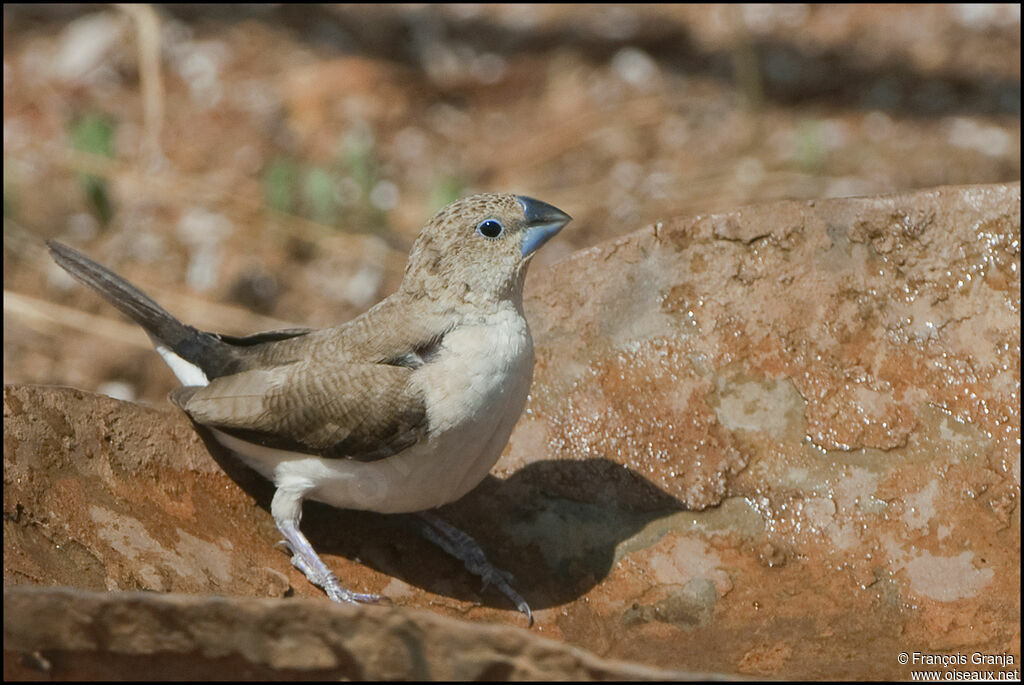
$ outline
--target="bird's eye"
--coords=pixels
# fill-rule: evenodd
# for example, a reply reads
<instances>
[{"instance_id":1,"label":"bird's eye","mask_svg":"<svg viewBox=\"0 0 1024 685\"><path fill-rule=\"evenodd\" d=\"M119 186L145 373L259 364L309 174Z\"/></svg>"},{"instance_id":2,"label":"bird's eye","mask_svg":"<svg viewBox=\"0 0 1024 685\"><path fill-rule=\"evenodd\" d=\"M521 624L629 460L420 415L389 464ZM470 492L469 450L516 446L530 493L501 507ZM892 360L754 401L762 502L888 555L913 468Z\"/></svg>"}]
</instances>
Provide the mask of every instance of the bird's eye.
<instances>
[{"instance_id":1,"label":"bird's eye","mask_svg":"<svg viewBox=\"0 0 1024 685\"><path fill-rule=\"evenodd\" d=\"M501 223L493 219L487 219L478 224L476 231L483 236L489 238L497 238L503 233L504 229Z\"/></svg>"}]
</instances>

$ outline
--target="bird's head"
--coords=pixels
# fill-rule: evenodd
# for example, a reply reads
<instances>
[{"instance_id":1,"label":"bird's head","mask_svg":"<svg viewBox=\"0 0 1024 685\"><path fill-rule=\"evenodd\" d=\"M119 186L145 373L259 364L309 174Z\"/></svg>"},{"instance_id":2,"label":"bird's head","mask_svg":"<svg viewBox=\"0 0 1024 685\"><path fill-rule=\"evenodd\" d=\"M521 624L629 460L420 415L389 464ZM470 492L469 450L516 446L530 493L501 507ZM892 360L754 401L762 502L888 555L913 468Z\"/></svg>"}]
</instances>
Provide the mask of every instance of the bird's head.
<instances>
[{"instance_id":1,"label":"bird's head","mask_svg":"<svg viewBox=\"0 0 1024 685\"><path fill-rule=\"evenodd\" d=\"M430 219L415 242L406 267L402 287L412 292L432 296L443 293L460 301L492 302L511 297L521 297L523 281L528 263L537 250L571 220L570 216L549 204L527 197L508 194L481 194L462 199L448 205Z\"/></svg>"}]
</instances>

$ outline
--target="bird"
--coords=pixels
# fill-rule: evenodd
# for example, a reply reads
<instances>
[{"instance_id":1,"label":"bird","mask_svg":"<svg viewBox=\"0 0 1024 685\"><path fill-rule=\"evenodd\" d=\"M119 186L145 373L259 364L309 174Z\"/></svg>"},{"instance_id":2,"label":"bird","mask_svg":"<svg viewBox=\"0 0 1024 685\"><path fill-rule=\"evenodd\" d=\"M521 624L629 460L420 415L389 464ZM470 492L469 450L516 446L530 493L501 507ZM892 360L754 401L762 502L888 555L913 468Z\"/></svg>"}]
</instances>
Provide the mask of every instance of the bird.
<instances>
[{"instance_id":1,"label":"bird","mask_svg":"<svg viewBox=\"0 0 1024 685\"><path fill-rule=\"evenodd\" d=\"M528 267L538 250L572 220L568 214L545 202L521 195L487 193L458 199L430 217L414 242L397 290L354 319L326 329L290 328L241 337L202 331L183 323L125 279L73 249L54 240L47 243L53 259L74 278L88 286L145 330L156 350L182 384L168 398L198 426L275 486L270 512L291 553L291 563L332 600L344 603L377 603L387 599L346 589L322 560L300 529L303 501L312 499L342 509L417 514L427 537L464 562L466 568L506 595L533 625L530 606L512 586L513 576L491 565L481 547L469 536L432 511L461 498L483 480L502 452L527 401L534 365L534 345L523 309L523 287Z\"/></svg>"}]
</instances>

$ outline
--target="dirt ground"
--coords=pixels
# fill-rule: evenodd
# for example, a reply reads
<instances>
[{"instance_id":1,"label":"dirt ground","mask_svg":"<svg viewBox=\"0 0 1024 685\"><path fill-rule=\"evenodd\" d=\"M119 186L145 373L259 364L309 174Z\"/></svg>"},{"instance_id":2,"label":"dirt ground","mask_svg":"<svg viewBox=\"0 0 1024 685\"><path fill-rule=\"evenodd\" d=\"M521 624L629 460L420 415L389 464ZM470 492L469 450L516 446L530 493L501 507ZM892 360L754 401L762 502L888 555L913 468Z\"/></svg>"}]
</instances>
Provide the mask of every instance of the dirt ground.
<instances>
[{"instance_id":1,"label":"dirt ground","mask_svg":"<svg viewBox=\"0 0 1024 685\"><path fill-rule=\"evenodd\" d=\"M96 298L64 277L42 250L44 238L66 241L126 275L187 321L208 329L240 334L283 324L327 325L352 317L396 287L408 248L425 219L444 203L475 191L508 191L532 195L565 209L576 219L538 258L534 269L652 222L772 199L850 196L951 184L1009 181L1020 178L1020 9L1016 5L812 6L553 6L507 5L255 7L177 6L121 10L106 6L4 6L4 381L67 384L160 405L175 379L152 359L147 340Z\"/></svg>"}]
</instances>

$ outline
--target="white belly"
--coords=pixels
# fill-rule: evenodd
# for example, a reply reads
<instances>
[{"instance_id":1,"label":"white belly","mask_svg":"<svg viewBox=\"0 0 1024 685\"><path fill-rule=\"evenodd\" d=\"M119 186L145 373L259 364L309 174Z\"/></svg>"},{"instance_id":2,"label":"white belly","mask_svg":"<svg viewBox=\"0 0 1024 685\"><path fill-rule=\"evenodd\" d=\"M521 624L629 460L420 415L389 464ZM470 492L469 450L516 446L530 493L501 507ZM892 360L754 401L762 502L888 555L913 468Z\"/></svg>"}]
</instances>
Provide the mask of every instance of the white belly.
<instances>
[{"instance_id":1,"label":"white belly","mask_svg":"<svg viewBox=\"0 0 1024 685\"><path fill-rule=\"evenodd\" d=\"M524 317L511 306L480 325L463 326L448 334L435 358L414 373L411 382L419 386L426 398L430 437L391 457L370 463L343 459L322 459L271 448L254 446L217 431L213 431L220 442L240 455L245 462L282 488L293 489L309 498L339 507L390 513L421 511L457 500L478 484L497 461L523 408L530 386L534 359L532 341Z\"/></svg>"}]
</instances>

